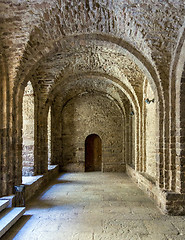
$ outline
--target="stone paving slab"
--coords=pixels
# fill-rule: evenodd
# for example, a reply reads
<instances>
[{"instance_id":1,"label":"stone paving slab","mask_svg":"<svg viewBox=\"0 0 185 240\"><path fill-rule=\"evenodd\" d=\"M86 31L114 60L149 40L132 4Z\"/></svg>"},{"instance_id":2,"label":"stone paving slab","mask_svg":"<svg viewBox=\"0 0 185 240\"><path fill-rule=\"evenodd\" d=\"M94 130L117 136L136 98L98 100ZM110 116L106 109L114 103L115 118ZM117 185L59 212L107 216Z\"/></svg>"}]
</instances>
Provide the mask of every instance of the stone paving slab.
<instances>
[{"instance_id":1,"label":"stone paving slab","mask_svg":"<svg viewBox=\"0 0 185 240\"><path fill-rule=\"evenodd\" d=\"M153 233L155 234L141 235L140 236L140 240L168 240L168 238L163 234Z\"/></svg>"},{"instance_id":2,"label":"stone paving slab","mask_svg":"<svg viewBox=\"0 0 185 240\"><path fill-rule=\"evenodd\" d=\"M156 233L156 232L160 234L179 235L179 231L174 226L170 220L167 220L165 221L157 219L158 220L144 221L144 223L149 233Z\"/></svg>"},{"instance_id":3,"label":"stone paving slab","mask_svg":"<svg viewBox=\"0 0 185 240\"><path fill-rule=\"evenodd\" d=\"M176 236L166 235L167 239L168 240L184 240L185 239L184 235L180 235Z\"/></svg>"},{"instance_id":4,"label":"stone paving slab","mask_svg":"<svg viewBox=\"0 0 185 240\"><path fill-rule=\"evenodd\" d=\"M131 180L126 174L93 172L89 173L79 173L63 174L44 192L29 204L23 220L16 224L2 239L3 240L67 240L171 240L185 240L185 217L179 216L169 216L163 215L154 204Z\"/></svg>"}]
</instances>

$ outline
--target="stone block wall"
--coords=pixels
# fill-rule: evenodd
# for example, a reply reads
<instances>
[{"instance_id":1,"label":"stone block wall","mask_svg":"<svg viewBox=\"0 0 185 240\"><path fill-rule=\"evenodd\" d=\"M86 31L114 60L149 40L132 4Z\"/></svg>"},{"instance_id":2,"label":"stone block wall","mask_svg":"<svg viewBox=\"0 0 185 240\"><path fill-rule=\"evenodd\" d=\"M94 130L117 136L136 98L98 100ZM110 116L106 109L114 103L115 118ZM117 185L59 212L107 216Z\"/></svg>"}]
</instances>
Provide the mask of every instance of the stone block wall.
<instances>
[{"instance_id":1,"label":"stone block wall","mask_svg":"<svg viewBox=\"0 0 185 240\"><path fill-rule=\"evenodd\" d=\"M184 204L185 180L185 138L184 121L185 117L184 104L185 81L182 75L185 59L185 24L184 19L185 7L184 0L162 1L98 0L89 1L71 0L56 0L52 1L44 0L33 1L19 0L2 0L0 4L0 115L0 150L1 154L0 165L0 195L11 194L14 186L21 183L22 171L22 162L27 175L34 162L33 150L36 156L35 165L36 173L42 174L48 171L47 114L44 113L48 103L55 105L56 96L60 91L69 100L71 95L70 80L80 75L90 75L107 78L109 83L117 88L116 96L121 91L126 96L126 102L132 105L135 115L129 121L130 113L126 111L125 118L126 123L120 120L116 101L100 100L102 107L95 96L94 99L99 110L90 111L98 116L92 118L91 131L87 131L85 123L89 118L86 112L82 114L75 110L77 106L69 107L73 100L69 101L64 108L64 112L69 113L70 118L61 115L61 126L63 130L57 133L56 141L52 143L59 152L55 160L60 162L64 170L84 170L84 144L86 136L96 131L103 141L103 171L116 170L118 165L124 166L124 162L128 161L138 172L149 174L152 178L156 178L156 186L167 194L162 196L161 206L170 211L180 213L180 209ZM26 96L27 104L23 104L22 112L22 98L25 85L30 80L33 84L37 103L35 114L29 115L25 121L24 109L31 103L30 96ZM143 83L145 78L149 82L157 97L157 101L153 104L147 105L143 112ZM155 130L155 122L152 116L156 105L158 125L156 128L157 134L156 160L157 166L155 170ZM111 95L112 89L95 83L97 92ZM119 143L126 137L120 135L125 133L128 125L133 125L130 129L129 145ZM87 99L88 107L77 98L82 109L90 107L94 102ZM132 159L123 158L124 154L124 146ZM76 90L83 85L86 92L89 88L80 82ZM146 94L151 99L151 92L148 87ZM142 121L145 112L146 116L145 126ZM33 118L36 122L34 130L32 122ZM35 147L33 141L33 132L35 132ZM143 135L142 130L143 124L146 128ZM51 162L53 152L51 147ZM71 137L74 130L74 139ZM78 77L74 82L79 82ZM55 118L51 121L55 124Z\"/></svg>"},{"instance_id":2,"label":"stone block wall","mask_svg":"<svg viewBox=\"0 0 185 240\"><path fill-rule=\"evenodd\" d=\"M51 162L51 108L49 108L48 115L47 127L48 133L48 166Z\"/></svg>"},{"instance_id":3,"label":"stone block wall","mask_svg":"<svg viewBox=\"0 0 185 240\"><path fill-rule=\"evenodd\" d=\"M146 116L146 140L146 173L148 174L155 179L156 177L156 166L157 168L156 161L156 137L157 122L156 115L156 99L154 94L149 84L147 84L146 92L145 97L145 101L147 98L150 102L148 104L145 102L144 101L145 106ZM152 101L150 100L154 100L154 102Z\"/></svg>"},{"instance_id":4,"label":"stone block wall","mask_svg":"<svg viewBox=\"0 0 185 240\"><path fill-rule=\"evenodd\" d=\"M64 107L62 111L62 159L60 163L62 165L62 169L66 171L85 171L85 140L88 135L93 134L97 134L101 138L102 142L102 171L125 171L125 160L123 157L123 122L122 113L118 106L110 99L104 95L93 93L86 93L76 97L68 102Z\"/></svg>"}]
</instances>

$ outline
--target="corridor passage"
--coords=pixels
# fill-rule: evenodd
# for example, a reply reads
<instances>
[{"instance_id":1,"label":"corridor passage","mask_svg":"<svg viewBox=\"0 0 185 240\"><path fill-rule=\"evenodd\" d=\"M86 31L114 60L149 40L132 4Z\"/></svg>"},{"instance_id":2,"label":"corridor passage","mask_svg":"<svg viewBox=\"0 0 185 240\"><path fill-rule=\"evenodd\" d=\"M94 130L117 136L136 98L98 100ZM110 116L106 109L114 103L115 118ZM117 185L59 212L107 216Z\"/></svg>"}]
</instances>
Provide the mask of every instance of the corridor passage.
<instances>
[{"instance_id":1,"label":"corridor passage","mask_svg":"<svg viewBox=\"0 0 185 240\"><path fill-rule=\"evenodd\" d=\"M185 240L185 217L177 216L163 216L160 212L154 205L152 201L136 186L126 174L120 173L112 173L90 172L88 173L77 173L63 174L57 179L39 196L34 200L28 204L26 213L22 218L1 240L8 240L12 239L21 240L171 240Z\"/></svg>"}]
</instances>

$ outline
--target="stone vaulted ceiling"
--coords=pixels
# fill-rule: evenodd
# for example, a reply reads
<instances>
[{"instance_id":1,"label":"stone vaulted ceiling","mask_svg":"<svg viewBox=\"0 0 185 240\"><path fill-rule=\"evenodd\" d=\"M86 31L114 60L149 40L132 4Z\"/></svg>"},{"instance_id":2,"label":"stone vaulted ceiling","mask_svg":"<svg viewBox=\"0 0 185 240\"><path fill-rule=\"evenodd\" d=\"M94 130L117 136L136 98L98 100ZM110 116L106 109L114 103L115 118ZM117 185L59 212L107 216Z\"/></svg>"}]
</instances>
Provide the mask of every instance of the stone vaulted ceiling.
<instances>
[{"instance_id":1,"label":"stone vaulted ceiling","mask_svg":"<svg viewBox=\"0 0 185 240\"><path fill-rule=\"evenodd\" d=\"M17 87L19 83L23 84L31 79L35 85L41 98L46 100L49 94L59 82L63 84L69 81L69 77L83 73L98 74L105 77L105 75L114 82L119 80L140 102L142 99L142 85L145 78L149 78L154 71L163 93L168 87L168 78L171 61L171 57L175 49L180 31L184 21L185 9L185 5L183 0L175 1L154 1L144 0L140 1L97 0L84 1L74 0L53 1L43 0L33 0L29 1L19 0L6 1L2 0L0 3L0 15L1 19L0 28L1 33L0 42L3 56L8 63L9 79L11 83L11 87ZM80 40L77 36L83 36Z\"/></svg>"}]
</instances>

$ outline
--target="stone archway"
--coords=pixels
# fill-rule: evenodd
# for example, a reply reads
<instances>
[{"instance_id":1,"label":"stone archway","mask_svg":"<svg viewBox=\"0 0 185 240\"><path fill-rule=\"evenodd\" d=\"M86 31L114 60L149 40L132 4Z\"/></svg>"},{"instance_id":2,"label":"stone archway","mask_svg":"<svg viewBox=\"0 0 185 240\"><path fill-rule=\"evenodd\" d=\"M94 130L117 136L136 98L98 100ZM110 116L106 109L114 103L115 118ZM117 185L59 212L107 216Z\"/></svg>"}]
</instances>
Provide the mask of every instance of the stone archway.
<instances>
[{"instance_id":1,"label":"stone archway","mask_svg":"<svg viewBox=\"0 0 185 240\"><path fill-rule=\"evenodd\" d=\"M98 135L94 134L88 135L85 141L85 170L86 172L95 171L101 171L102 165L102 144L101 139Z\"/></svg>"}]
</instances>

